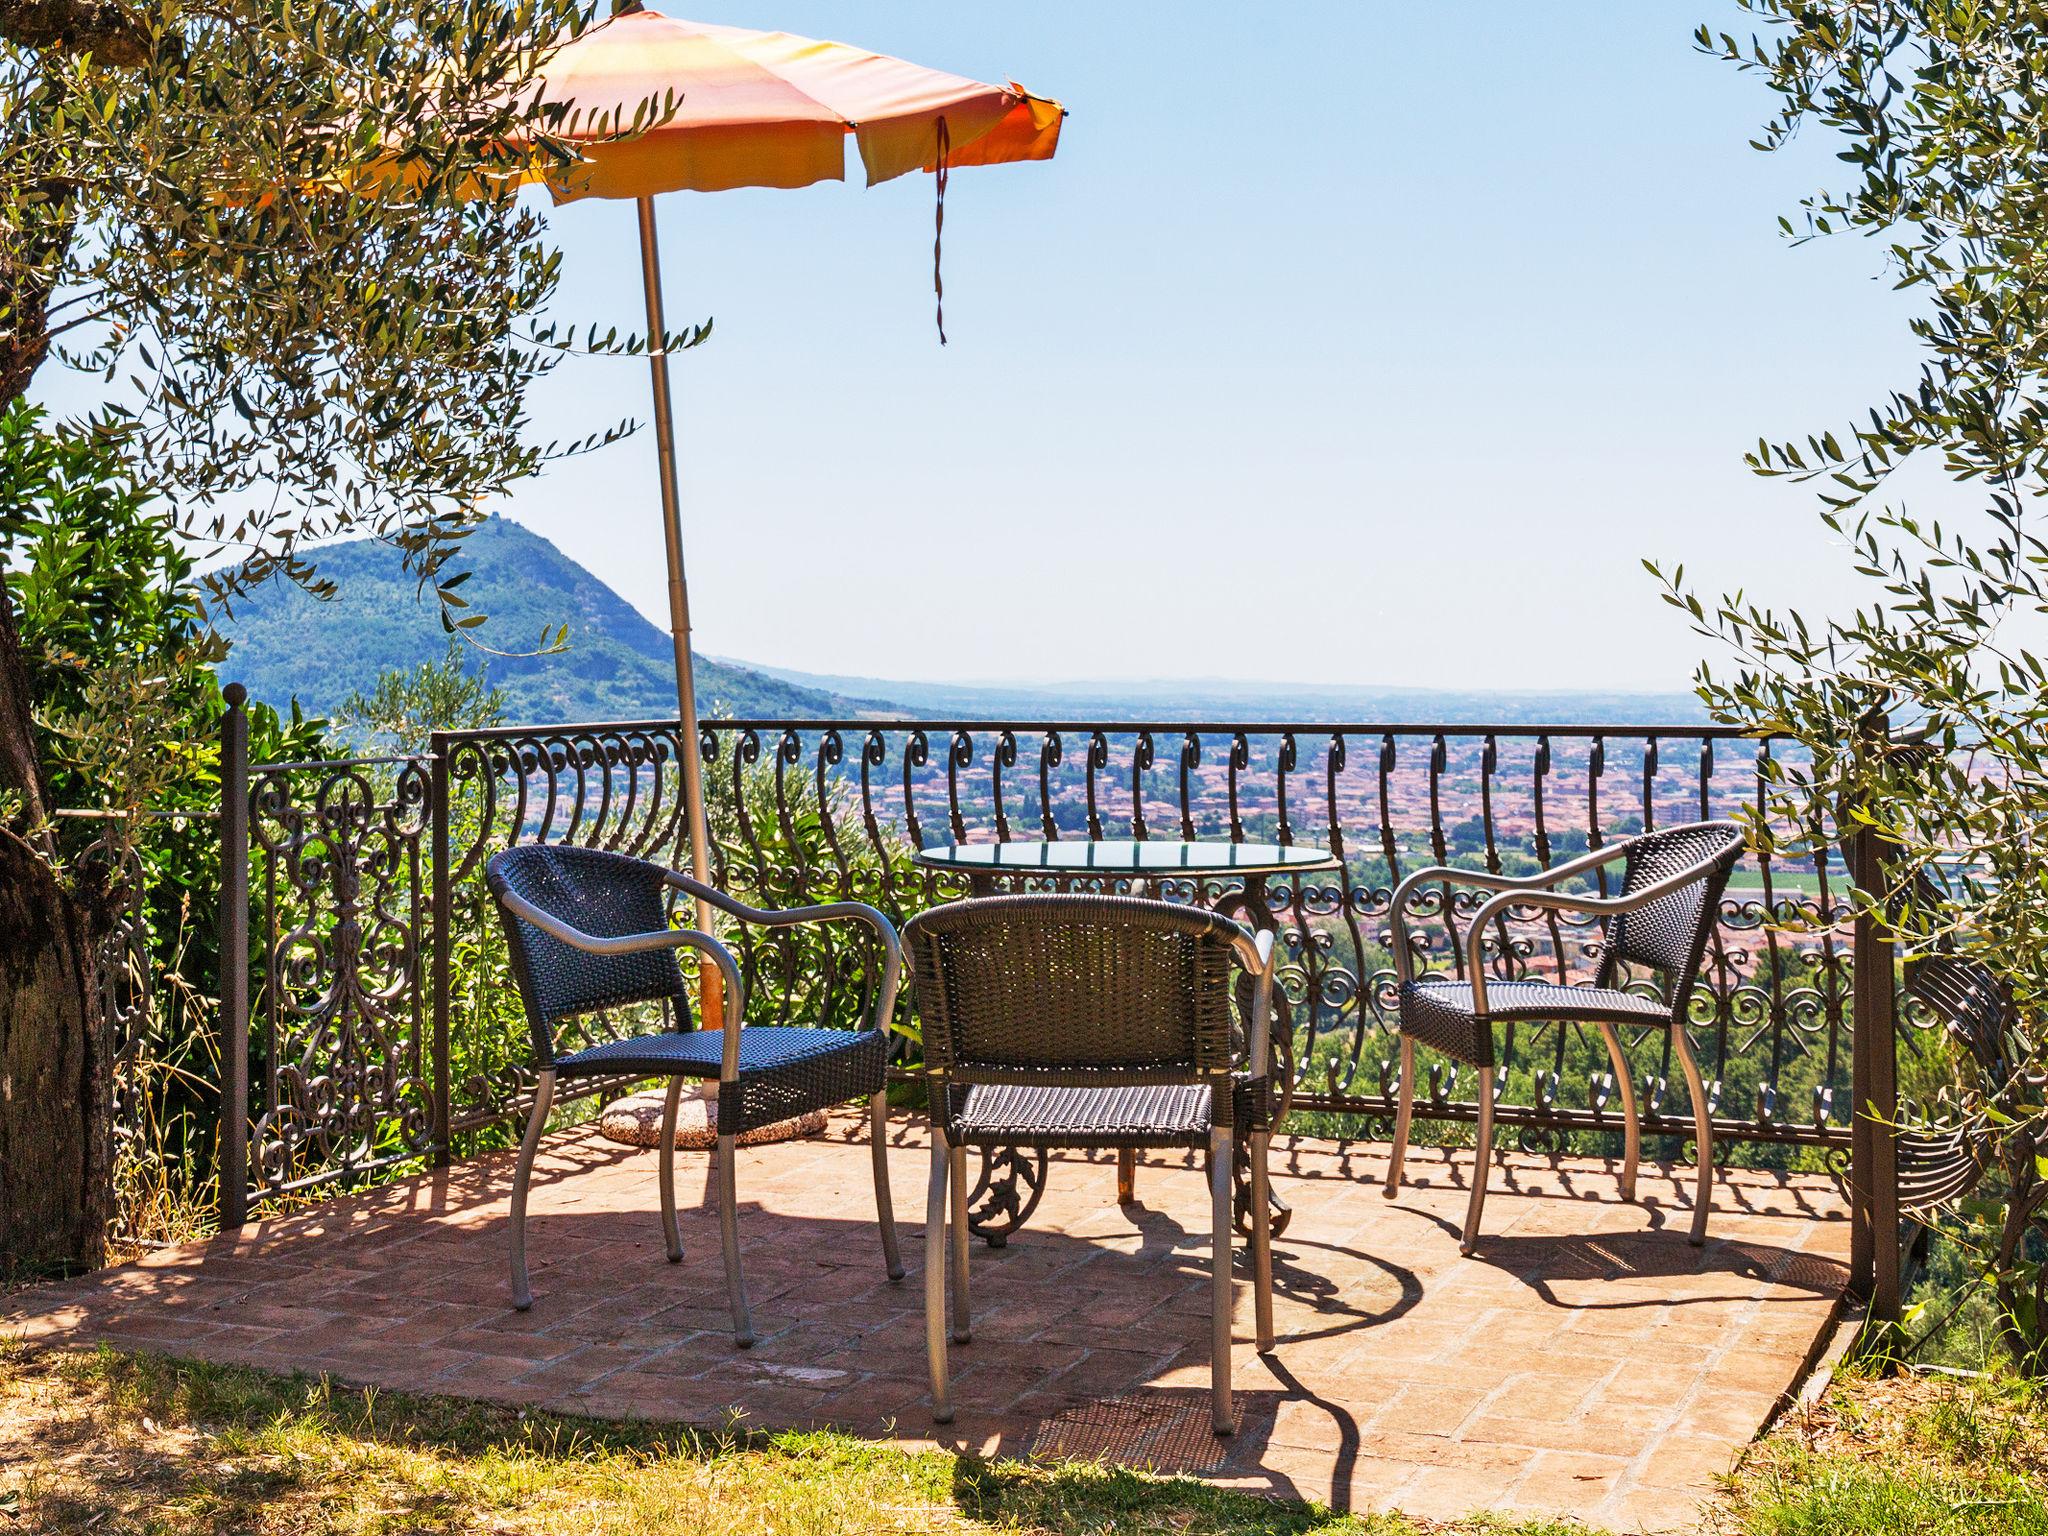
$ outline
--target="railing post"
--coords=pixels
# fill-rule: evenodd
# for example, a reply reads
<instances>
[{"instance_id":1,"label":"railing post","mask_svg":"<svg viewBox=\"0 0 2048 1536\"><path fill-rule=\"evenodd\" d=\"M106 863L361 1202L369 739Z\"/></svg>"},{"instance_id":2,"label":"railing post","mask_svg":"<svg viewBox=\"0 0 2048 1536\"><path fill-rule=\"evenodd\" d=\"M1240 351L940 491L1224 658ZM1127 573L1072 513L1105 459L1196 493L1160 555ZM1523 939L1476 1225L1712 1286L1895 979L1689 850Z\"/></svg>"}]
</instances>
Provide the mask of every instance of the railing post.
<instances>
[{"instance_id":1,"label":"railing post","mask_svg":"<svg viewBox=\"0 0 2048 1536\"><path fill-rule=\"evenodd\" d=\"M1869 903L1885 901L1889 878L1882 843L1875 830L1865 827L1854 832L1849 849L1852 877L1863 898L1854 921L1852 980L1852 1229L1851 1284L1867 1303L1870 1319L1888 1324L1901 1317L1901 1258L1896 1129L1898 1115L1895 950L1887 926ZM1861 750L1866 754L1885 750L1889 722L1877 713L1865 720Z\"/></svg>"},{"instance_id":2,"label":"railing post","mask_svg":"<svg viewBox=\"0 0 2048 1536\"><path fill-rule=\"evenodd\" d=\"M249 932L249 800L246 690L240 683L230 683L222 690L226 709L222 725L220 776L221 902L219 916L219 968L221 1035L221 1105L217 1149L222 1230L238 1228L246 1222L248 1198L249 1013L248 994Z\"/></svg>"},{"instance_id":3,"label":"railing post","mask_svg":"<svg viewBox=\"0 0 2048 1536\"><path fill-rule=\"evenodd\" d=\"M449 993L452 938L451 844L449 778L446 736L436 731L430 737L431 917L433 932L431 969L432 1027L430 1072L432 1167L446 1168L451 1162Z\"/></svg>"}]
</instances>

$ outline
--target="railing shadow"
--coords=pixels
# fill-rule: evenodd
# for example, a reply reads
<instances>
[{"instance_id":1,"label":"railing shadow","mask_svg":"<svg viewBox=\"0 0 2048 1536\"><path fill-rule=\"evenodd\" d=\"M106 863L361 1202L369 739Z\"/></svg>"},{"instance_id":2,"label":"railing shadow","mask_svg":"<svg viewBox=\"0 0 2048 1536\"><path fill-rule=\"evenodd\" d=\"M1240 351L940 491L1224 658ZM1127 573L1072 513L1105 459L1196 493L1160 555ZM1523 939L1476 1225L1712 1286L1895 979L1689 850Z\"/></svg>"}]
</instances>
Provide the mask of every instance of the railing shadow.
<instances>
[{"instance_id":1,"label":"railing shadow","mask_svg":"<svg viewBox=\"0 0 2048 1536\"><path fill-rule=\"evenodd\" d=\"M1709 1239L1703 1247L1694 1248L1682 1228L1660 1226L1639 1232L1578 1235L1483 1235L1469 1262L1516 1277L1549 1306L1572 1310L1611 1311L1727 1304L1729 1292L1700 1287L1700 1277L1725 1276L1730 1282L1817 1297L1837 1297L1847 1288L1848 1265L1826 1256L1756 1242ZM1618 1282L1680 1279L1690 1282L1685 1287L1648 1294L1632 1288L1620 1294L1609 1288Z\"/></svg>"}]
</instances>

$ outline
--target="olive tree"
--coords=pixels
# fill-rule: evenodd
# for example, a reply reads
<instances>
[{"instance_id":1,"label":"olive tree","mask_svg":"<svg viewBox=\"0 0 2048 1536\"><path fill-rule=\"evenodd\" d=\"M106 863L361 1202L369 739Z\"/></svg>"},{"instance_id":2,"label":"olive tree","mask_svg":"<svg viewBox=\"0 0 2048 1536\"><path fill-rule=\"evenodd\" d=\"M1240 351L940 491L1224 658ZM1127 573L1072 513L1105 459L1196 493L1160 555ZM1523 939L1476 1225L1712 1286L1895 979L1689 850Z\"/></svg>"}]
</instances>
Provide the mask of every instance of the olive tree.
<instances>
[{"instance_id":1,"label":"olive tree","mask_svg":"<svg viewBox=\"0 0 2048 1536\"><path fill-rule=\"evenodd\" d=\"M1808 126L1832 134L1846 177L1838 188L1814 193L1782 227L1796 241L1848 234L1872 239L1897 286L1918 300L1910 325L1922 352L1919 368L1856 420L1792 441L1760 441L1748 460L1757 473L1811 483L1871 594L1857 611L1825 616L1770 608L1739 593L1705 601L1686 585L1682 567L1663 574L1668 595L1725 654L1699 672L1700 693L1718 718L1804 744L1777 765L1772 807L1816 842L1865 832L1888 857L1856 898L1909 957L1942 950L1978 961L2010 996L2017 1022L1998 1048L1958 1053L1952 1104L1993 1166L1977 1242L1983 1273L2001 1301L2013 1358L2034 1371L2048 1365L2041 1256L2048 1229L2048 1122L2036 1022L2048 1007L2048 669L2048 548L2037 531L2048 472L2048 4L2040 0L1739 0L1757 27L1749 37L1699 31L1699 46L1763 80L1777 100L1757 147L1775 151ZM1905 468L1920 465L1920 494L1940 498L1942 516L1911 505L1903 489Z\"/></svg>"},{"instance_id":2,"label":"olive tree","mask_svg":"<svg viewBox=\"0 0 2048 1536\"><path fill-rule=\"evenodd\" d=\"M530 83L549 39L582 23L573 0L0 0L0 409L25 394L41 368L68 365L101 381L88 428L113 440L196 554L213 557L205 600L226 605L249 583L275 577L322 589L313 545L340 534L371 535L399 546L452 625L471 623L445 564L488 500L560 449L534 439L524 399L572 341L540 322L559 270L542 213L508 192L516 172L566 156ZM116 903L99 866L75 858L52 801L48 746L0 573L0 1268L92 1262L108 1209L107 1075L93 968L93 943Z\"/></svg>"}]
</instances>

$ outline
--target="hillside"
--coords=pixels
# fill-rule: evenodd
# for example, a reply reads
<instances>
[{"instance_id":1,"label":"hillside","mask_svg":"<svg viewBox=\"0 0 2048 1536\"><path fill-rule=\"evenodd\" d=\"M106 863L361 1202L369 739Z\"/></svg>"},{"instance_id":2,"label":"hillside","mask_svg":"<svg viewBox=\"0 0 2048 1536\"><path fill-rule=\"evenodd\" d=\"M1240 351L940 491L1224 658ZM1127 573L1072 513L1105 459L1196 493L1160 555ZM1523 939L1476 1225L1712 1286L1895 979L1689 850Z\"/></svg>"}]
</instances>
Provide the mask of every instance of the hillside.
<instances>
[{"instance_id":1,"label":"hillside","mask_svg":"<svg viewBox=\"0 0 2048 1536\"><path fill-rule=\"evenodd\" d=\"M490 621L476 632L488 645L505 650L530 650L544 631L567 624L567 649L559 654L519 657L473 653L474 664L511 696L510 720L531 723L658 718L675 713L672 648L669 636L547 540L514 522L494 516L467 539L459 565L473 574L460 593ZM295 695L311 712L329 713L357 688L367 689L381 671L440 658L448 645L430 594L423 600L395 549L364 539L320 549L318 568L337 583L338 593L325 602L275 580L241 603L222 629L233 648L219 669L222 678L243 682L256 698L279 704ZM760 718L869 714L885 708L699 656L696 671L701 713Z\"/></svg>"}]
</instances>

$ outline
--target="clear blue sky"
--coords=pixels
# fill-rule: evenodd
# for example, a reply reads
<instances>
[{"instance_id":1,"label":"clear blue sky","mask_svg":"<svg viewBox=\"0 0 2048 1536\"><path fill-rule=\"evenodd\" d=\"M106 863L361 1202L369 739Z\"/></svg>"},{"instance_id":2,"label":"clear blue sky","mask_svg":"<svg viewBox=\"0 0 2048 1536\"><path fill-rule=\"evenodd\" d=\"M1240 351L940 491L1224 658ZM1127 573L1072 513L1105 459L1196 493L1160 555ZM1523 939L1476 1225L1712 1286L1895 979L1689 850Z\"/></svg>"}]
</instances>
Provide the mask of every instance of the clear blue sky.
<instances>
[{"instance_id":1,"label":"clear blue sky","mask_svg":"<svg viewBox=\"0 0 2048 1536\"><path fill-rule=\"evenodd\" d=\"M931 325L931 179L664 198L661 213L670 322L715 316L716 339L677 361L688 552L699 650L792 667L950 680L1221 676L1428 686L1683 688L1701 648L1639 567L1641 556L1681 559L1706 583L1818 608L1854 599L1845 557L1823 537L1809 491L1753 479L1740 460L1754 438L1835 427L1913 367L1903 314L1866 242L1787 247L1774 219L1839 168L1819 137L1775 158L1747 147L1770 103L1760 83L1692 51L1692 26L1738 20L1727 0L1617 0L1572 4L1214 3L732 0L684 15L844 39L980 78L1015 78L1072 109L1055 162L956 173L946 221L949 348ZM657 619L665 609L652 440L645 434L534 481L502 510L558 542ZM554 215L567 260L561 318L641 326L631 205L584 202ZM536 402L545 428L566 438L647 409L644 362L575 360Z\"/></svg>"}]
</instances>

